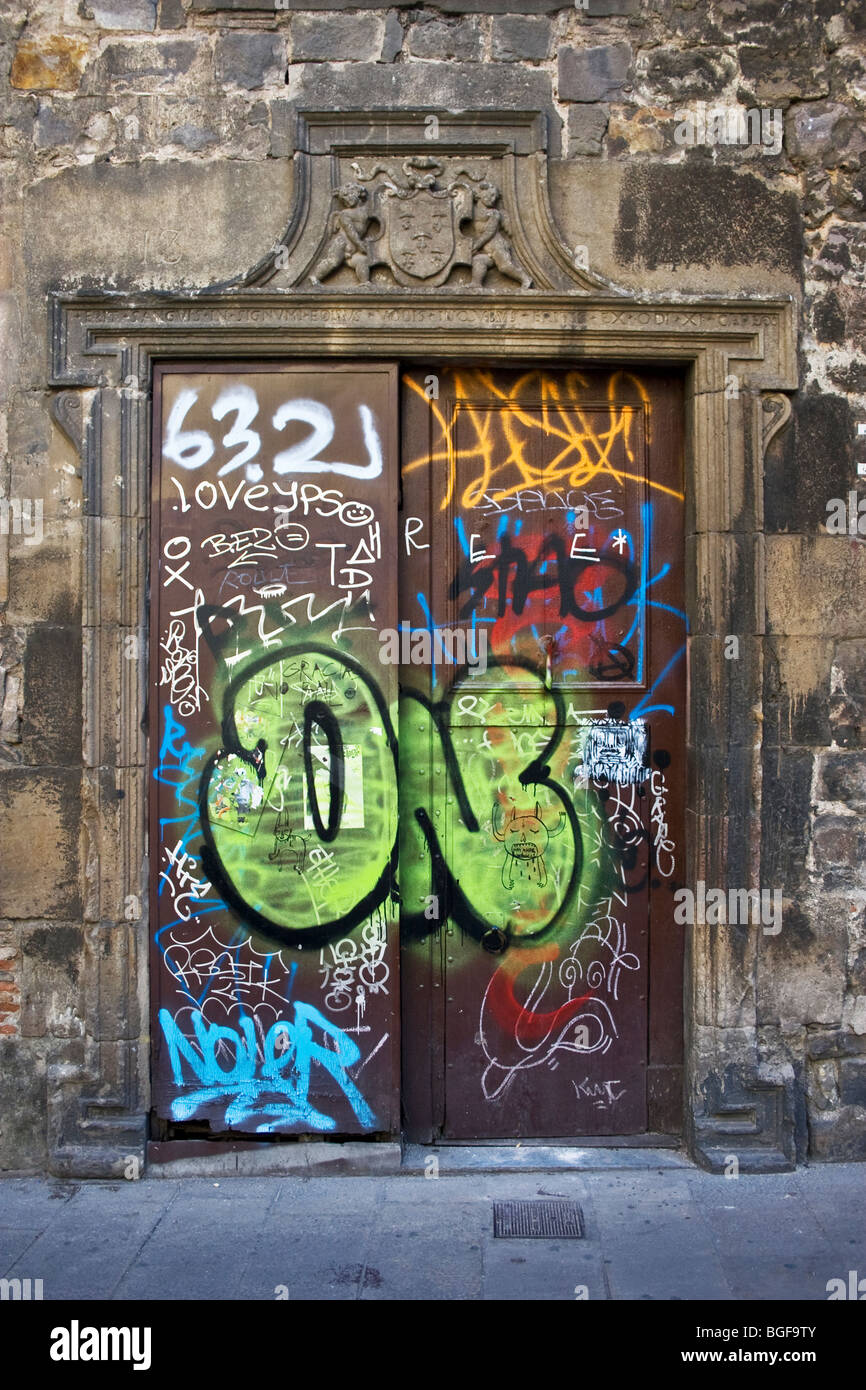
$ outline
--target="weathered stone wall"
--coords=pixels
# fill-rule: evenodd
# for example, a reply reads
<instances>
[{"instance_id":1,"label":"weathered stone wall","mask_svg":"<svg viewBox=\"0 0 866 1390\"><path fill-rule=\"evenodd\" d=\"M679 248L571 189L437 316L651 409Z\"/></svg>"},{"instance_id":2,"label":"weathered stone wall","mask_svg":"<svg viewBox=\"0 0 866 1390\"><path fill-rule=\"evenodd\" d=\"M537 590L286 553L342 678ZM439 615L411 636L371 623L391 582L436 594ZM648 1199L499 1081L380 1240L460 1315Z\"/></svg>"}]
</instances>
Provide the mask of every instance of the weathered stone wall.
<instances>
[{"instance_id":1,"label":"weathered stone wall","mask_svg":"<svg viewBox=\"0 0 866 1390\"><path fill-rule=\"evenodd\" d=\"M788 1077L800 1156L866 1157L866 603L866 562L860 538L827 533L827 502L856 490L866 451L857 423L866 421L866 131L866 13L860 0L789 0L782 17L777 0L588 0L588 8L525 0L520 14L508 13L509 0L448 0L425 7L263 5L252 0L9 0L0 19L0 436L2 496L8 499L0 551L0 1169L41 1168L49 1163L51 1090L83 1054L87 954L117 949L83 909L100 842L88 810L93 790L82 771L82 478L74 431L51 420L46 301L50 289L181 289L236 278L275 246L288 221L293 195L294 112L319 109L542 110L548 118L552 206L566 244L584 251L589 269L634 290L794 296L801 312L801 373L791 426L770 445L765 480L765 603L762 846L764 887L784 889L783 932L762 940L755 979L759 1058ZM750 144L708 140L706 124L716 106L759 113ZM130 1020L117 1019L114 1037L129 1037Z\"/></svg>"}]
</instances>

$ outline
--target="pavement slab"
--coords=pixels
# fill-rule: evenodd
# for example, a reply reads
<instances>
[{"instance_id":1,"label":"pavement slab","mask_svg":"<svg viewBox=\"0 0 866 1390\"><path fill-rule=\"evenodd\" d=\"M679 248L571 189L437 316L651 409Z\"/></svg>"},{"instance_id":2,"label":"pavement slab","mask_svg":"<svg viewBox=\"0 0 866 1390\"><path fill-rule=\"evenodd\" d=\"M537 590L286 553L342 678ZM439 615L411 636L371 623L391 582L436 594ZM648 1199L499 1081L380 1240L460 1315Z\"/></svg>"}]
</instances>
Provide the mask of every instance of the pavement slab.
<instances>
[{"instance_id":1,"label":"pavement slab","mask_svg":"<svg viewBox=\"0 0 866 1390\"><path fill-rule=\"evenodd\" d=\"M0 1180L0 1279L42 1279L45 1300L304 1301L745 1301L826 1299L828 1280L866 1271L866 1168L858 1164L807 1166L793 1173L727 1178L703 1172L669 1151L594 1151L594 1168L558 1162L545 1169L518 1156L510 1165L488 1146L485 1157L452 1163L441 1149L415 1151L397 1174L361 1176L314 1173L205 1177L69 1183L33 1178ZM494 1202L502 1200L576 1200L584 1217L584 1235L576 1239L495 1237Z\"/></svg>"}]
</instances>

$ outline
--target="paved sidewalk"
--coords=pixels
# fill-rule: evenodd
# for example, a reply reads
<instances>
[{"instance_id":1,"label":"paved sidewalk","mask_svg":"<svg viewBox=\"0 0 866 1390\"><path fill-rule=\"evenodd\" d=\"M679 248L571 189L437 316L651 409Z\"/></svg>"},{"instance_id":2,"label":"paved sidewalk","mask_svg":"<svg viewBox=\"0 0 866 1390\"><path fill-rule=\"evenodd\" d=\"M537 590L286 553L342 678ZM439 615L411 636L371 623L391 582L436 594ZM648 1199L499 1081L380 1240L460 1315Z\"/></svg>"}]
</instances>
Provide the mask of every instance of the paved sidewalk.
<instances>
[{"instance_id":1,"label":"paved sidewalk","mask_svg":"<svg viewBox=\"0 0 866 1390\"><path fill-rule=\"evenodd\" d=\"M634 1153L615 1166L588 1171L460 1171L429 1179L411 1172L387 1177L232 1177L77 1183L35 1179L0 1179L0 1277L42 1279L45 1300L242 1299L480 1299L826 1300L829 1279L866 1278L866 1165L818 1165L783 1174L724 1179L681 1164L646 1167ZM583 1239L495 1239L492 1203L516 1199L577 1201L586 1220Z\"/></svg>"}]
</instances>

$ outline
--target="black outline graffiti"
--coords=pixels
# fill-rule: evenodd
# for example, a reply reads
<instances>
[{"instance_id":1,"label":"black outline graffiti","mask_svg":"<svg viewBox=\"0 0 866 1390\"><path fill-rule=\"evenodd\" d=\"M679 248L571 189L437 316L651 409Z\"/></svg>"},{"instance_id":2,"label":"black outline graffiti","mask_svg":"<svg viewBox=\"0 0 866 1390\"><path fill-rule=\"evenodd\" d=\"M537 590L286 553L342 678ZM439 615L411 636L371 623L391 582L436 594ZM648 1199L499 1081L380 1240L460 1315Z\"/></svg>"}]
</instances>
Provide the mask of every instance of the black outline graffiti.
<instances>
[{"instance_id":1,"label":"black outline graffiti","mask_svg":"<svg viewBox=\"0 0 866 1390\"><path fill-rule=\"evenodd\" d=\"M223 700L222 737L224 746L208 759L203 769L199 785L198 808L204 843L201 847L200 857L204 872L215 890L243 921L284 945L317 947L349 932L367 918L395 890L399 847L396 833L386 866L374 887L347 912L329 922L296 930L276 922L247 903L224 871L211 828L207 798L211 776L218 760L231 752L258 768L257 755L261 756L261 781L265 779L266 740L260 738L253 753L241 746L235 721L235 704L240 691L260 671L280 662L311 653L343 662L367 686L382 724L388 749L394 760L395 785L398 779L397 741L388 709L380 690L358 662L344 653L317 643L308 642L271 648L242 669L230 682ZM314 701L305 707L304 735L306 740L314 722L327 733L326 719L337 719L323 702ZM197 616L202 630L217 656L221 655L222 639L210 630L210 616L224 616L220 609L207 605L208 612L198 611ZM331 762L331 805L329 809L329 828L332 821L335 802L338 808L337 833L343 796L334 797L334 757ZM340 736L340 779L343 774L343 744ZM316 798L311 796L314 823L318 809ZM314 713L307 720L306 711L312 707ZM317 827L325 828L319 815ZM309 755L305 748L305 767Z\"/></svg>"},{"instance_id":2,"label":"black outline graffiti","mask_svg":"<svg viewBox=\"0 0 866 1390\"><path fill-rule=\"evenodd\" d=\"M531 594L559 586L559 614L563 617L571 616L584 622L595 623L611 616L632 598L638 587L639 577L636 567L623 557L607 553L600 556L601 564L621 574L624 582L623 592L605 607L585 609L577 602L575 594L579 576L592 565L583 557L570 558L561 538L554 534L547 535L540 542L534 559L530 562L527 553L506 533L499 542L499 555L484 565L462 555L449 589L449 598L458 599L468 590L468 596L457 614L461 618L469 618L484 599L497 579L497 617L504 617L508 608L508 582L513 567L514 573L511 588L511 607L514 614L520 617ZM549 560L556 560L555 573L550 573Z\"/></svg>"},{"instance_id":3,"label":"black outline graffiti","mask_svg":"<svg viewBox=\"0 0 866 1390\"><path fill-rule=\"evenodd\" d=\"M492 924L504 934L506 946L536 946L556 932L569 909L583 866L583 842L579 821L571 798L564 787L550 777L550 759L562 738L566 721L564 698L555 687L544 692L554 701L556 717L549 740L517 777L523 788L544 786L558 797L571 830L575 853L571 874L564 888L560 905L550 921L533 933L512 934L508 923ZM438 922L432 923L424 917L423 910L401 913L401 936L407 939L422 939L437 930L449 916L465 932L480 943L491 928L490 920L480 916L471 905L446 861L437 832L425 808L416 806L413 815L425 838L431 859L430 890L445 906ZM458 669L454 685L446 699L433 703L420 692L410 689L401 690L401 700L413 699L427 711L436 729L450 782L457 800L460 816L470 833L480 832L480 827L469 803L450 733L451 697L469 670L465 666ZM517 657L502 661L492 660L488 667L515 668L529 671L538 682L543 679L530 661Z\"/></svg>"},{"instance_id":4,"label":"black outline graffiti","mask_svg":"<svg viewBox=\"0 0 866 1390\"><path fill-rule=\"evenodd\" d=\"M319 700L311 700L304 706L303 749L304 767L310 810L316 832L323 843L331 843L336 839L341 824L345 784L344 747L338 721L329 706ZM327 828L322 821L315 784L310 736L314 723L324 733L328 744L329 766L329 803Z\"/></svg>"},{"instance_id":5,"label":"black outline graffiti","mask_svg":"<svg viewBox=\"0 0 866 1390\"><path fill-rule=\"evenodd\" d=\"M202 770L198 802L204 843L199 851L203 870L215 890L243 921L283 945L317 947L351 931L389 897L401 905L401 936L419 940L437 931L448 915L479 944L492 925L473 908L446 861L435 827L423 805L412 809L430 853L430 889L446 906L438 921L426 918L422 910L409 913L401 902L398 883L399 821L388 862L375 886L347 912L334 920L303 928L289 928L250 906L223 870L209 819L207 797L211 775L218 760L231 752L254 767L261 783L265 782L268 745L260 738L252 751L241 746L235 721L235 704L240 692L257 673L282 661L313 655L341 662L366 684L378 713L394 763L395 787L401 791L398 773L398 743L386 702L377 684L356 659L323 644L307 642L272 647L238 671L225 691L221 724L223 747L210 757ZM317 835L325 843L333 842L339 833L344 785L344 750L339 721L333 710L321 700L311 700L304 705L304 761L311 811ZM562 738L566 721L562 692L548 689L545 694L553 700L556 714L547 743L517 776L523 788L546 787L558 800L572 833L575 860L558 909L548 922L534 933L512 934L507 924L492 924L505 933L507 945L532 946L554 934L569 909L583 867L583 845L579 821L568 791L550 777L550 759ZM411 688L401 691L400 700L415 700L426 709L436 730L441 751L463 823L472 834L482 830L468 798L450 732L451 699L470 669L465 665L455 670L455 681L448 696L437 703ZM315 724L328 738L330 758L330 802L327 826L322 820L314 787L309 737ZM212 605L203 605L196 614L202 633L218 661L237 620L237 613ZM539 683L542 679L533 663L521 658L490 662L491 667L524 669ZM228 621L226 632L214 633L211 622L218 616Z\"/></svg>"},{"instance_id":6,"label":"black outline graffiti","mask_svg":"<svg viewBox=\"0 0 866 1390\"><path fill-rule=\"evenodd\" d=\"M538 886L543 887L547 882L545 855L548 840L559 835L565 827L566 813L559 811L556 829L551 830L544 821L539 804L536 800L534 811L518 811L516 806L512 808L511 815L502 823L499 814L501 807L494 803L492 819L492 832L495 839L504 845L506 856L502 866L501 879L504 887L509 891L513 886L515 864L522 864L531 881L534 876ZM545 850L530 844L531 854L526 854L522 848L512 848L508 838L509 834L516 829L516 822L522 823L536 821L545 834ZM529 826L532 834L540 833ZM502 833L498 830L501 823ZM525 841L525 829L522 833Z\"/></svg>"}]
</instances>

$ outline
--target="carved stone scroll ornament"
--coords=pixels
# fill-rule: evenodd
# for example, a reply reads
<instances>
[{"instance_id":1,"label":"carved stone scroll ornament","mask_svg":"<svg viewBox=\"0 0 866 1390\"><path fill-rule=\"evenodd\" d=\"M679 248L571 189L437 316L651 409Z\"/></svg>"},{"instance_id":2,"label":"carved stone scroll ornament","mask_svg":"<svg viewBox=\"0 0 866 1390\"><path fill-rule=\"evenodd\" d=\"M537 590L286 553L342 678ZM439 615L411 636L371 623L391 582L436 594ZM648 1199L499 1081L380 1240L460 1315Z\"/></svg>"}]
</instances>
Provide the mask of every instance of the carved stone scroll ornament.
<instances>
[{"instance_id":1,"label":"carved stone scroll ornament","mask_svg":"<svg viewBox=\"0 0 866 1390\"><path fill-rule=\"evenodd\" d=\"M777 434L786 426L792 415L792 403L789 397L779 392L768 392L763 394L762 401L763 416L762 423L762 441L763 453L766 454L768 447Z\"/></svg>"},{"instance_id":2,"label":"carved stone scroll ornament","mask_svg":"<svg viewBox=\"0 0 866 1390\"><path fill-rule=\"evenodd\" d=\"M359 284L370 284L372 268L384 265L401 286L441 286L457 265L470 268L472 286L481 288L491 268L528 290L533 282L516 257L508 218L501 204L501 189L482 174L460 165L443 183L444 165L432 156L412 155L401 161L402 178L389 165L377 164L366 174L356 162L351 165L357 180L343 183L334 193L336 206L329 219L327 243L309 278L315 286L344 265L351 266Z\"/></svg>"},{"instance_id":3,"label":"carved stone scroll ornament","mask_svg":"<svg viewBox=\"0 0 866 1390\"><path fill-rule=\"evenodd\" d=\"M81 393L76 391L61 391L52 397L50 403L51 415L66 438L73 446L80 457L84 454L84 437L88 419Z\"/></svg>"}]
</instances>

